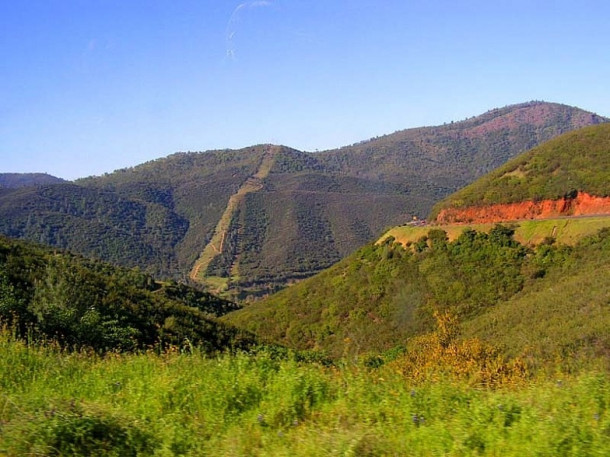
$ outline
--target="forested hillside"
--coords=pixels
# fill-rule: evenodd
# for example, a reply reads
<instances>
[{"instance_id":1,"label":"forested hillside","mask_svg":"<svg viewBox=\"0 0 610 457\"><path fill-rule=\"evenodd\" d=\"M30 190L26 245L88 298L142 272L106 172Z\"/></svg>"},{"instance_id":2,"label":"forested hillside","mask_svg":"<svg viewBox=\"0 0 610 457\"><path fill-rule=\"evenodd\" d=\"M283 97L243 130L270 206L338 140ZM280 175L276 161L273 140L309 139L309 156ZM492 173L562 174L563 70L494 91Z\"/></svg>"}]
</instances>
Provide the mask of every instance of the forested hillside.
<instances>
[{"instance_id":1,"label":"forested hillside","mask_svg":"<svg viewBox=\"0 0 610 457\"><path fill-rule=\"evenodd\" d=\"M481 116L441 126L405 130L337 150L309 154L280 146L261 145L238 150L181 153L106 175L79 180L72 184L20 189L0 189L0 232L12 237L23 238L68 249L125 266L137 266L156 276L187 280L189 276L213 289L239 299L263 295L321 271L381 234L388 227L428 214L434 203L521 152L565 132L587 125L607 122L605 118L571 107L551 103L533 102L490 111Z\"/></svg>"},{"instance_id":2,"label":"forested hillside","mask_svg":"<svg viewBox=\"0 0 610 457\"><path fill-rule=\"evenodd\" d=\"M403 183L423 179L439 190L449 187L451 192L473 181L480 176L498 167L513 157L566 132L587 126L607 122L607 119L569 106L542 102L533 102L491 110L479 116L459 122L452 122L443 126L412 129L397 132L337 150L322 153L320 159L335 169L351 172L360 176L376 177L383 176L386 181L396 179Z\"/></svg>"},{"instance_id":3,"label":"forested hillside","mask_svg":"<svg viewBox=\"0 0 610 457\"><path fill-rule=\"evenodd\" d=\"M430 217L434 218L444 209L460 209L472 206L481 206L529 201L554 200L566 197L575 198L580 191L597 197L610 197L610 123L581 129L563 135L545 143L512 160L468 186L453 194L435 206Z\"/></svg>"},{"instance_id":4,"label":"forested hillside","mask_svg":"<svg viewBox=\"0 0 610 457\"><path fill-rule=\"evenodd\" d=\"M462 324L463 337L479 336L493 345L499 344L510 355L535 354L539 363L548 362L558 355L582 351L599 355L610 352L610 316L608 309L610 298L610 231L606 229L572 247L545 243L531 249L513 240L513 229L498 225L489 234L468 230L451 243L447 241L445 232L440 229L431 229L428 236L416 244L405 247L388 238L383 243L368 245L324 272L243 309L224 316L224 320L273 341L300 349L318 349L338 358L346 353L375 354L401 346L409 339L433 330L435 313L449 313Z\"/></svg>"},{"instance_id":5,"label":"forested hillside","mask_svg":"<svg viewBox=\"0 0 610 457\"><path fill-rule=\"evenodd\" d=\"M500 225L451 225L405 226L391 230L375 244L370 244L322 273L226 317L227 321L292 347L321 349L338 358L345 351L378 352L390 349L400 342L430 331L435 315L449 313L460 323L466 337L481 337L495 345L499 343L513 356L527 354L538 362L571 353L606 354L610 349L610 250L610 209L597 218L538 220ZM585 128L564 135L529 151L450 197L440 205L464 205L506 202L521 203L525 199L566 197L582 191L601 196L610 195L610 129L607 124ZM514 240L516 229L523 243Z\"/></svg>"},{"instance_id":6,"label":"forested hillside","mask_svg":"<svg viewBox=\"0 0 610 457\"><path fill-rule=\"evenodd\" d=\"M0 327L10 329L13 334L30 342L53 341L67 348L122 351L157 347L161 350L169 345L194 345L209 353L232 348L246 348L254 343L253 336L217 321L217 317L240 308L236 304L174 282L158 283L150 276L136 269L129 270L51 249L0 237Z\"/></svg>"}]
</instances>

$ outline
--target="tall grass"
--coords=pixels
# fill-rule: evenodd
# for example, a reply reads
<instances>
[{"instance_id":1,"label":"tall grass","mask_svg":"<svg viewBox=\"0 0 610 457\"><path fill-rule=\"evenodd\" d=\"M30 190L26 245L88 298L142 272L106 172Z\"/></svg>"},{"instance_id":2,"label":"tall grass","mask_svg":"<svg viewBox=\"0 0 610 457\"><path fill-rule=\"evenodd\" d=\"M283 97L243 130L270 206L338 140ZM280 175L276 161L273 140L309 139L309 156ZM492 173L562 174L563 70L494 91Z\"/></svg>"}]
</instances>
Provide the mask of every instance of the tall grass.
<instances>
[{"instance_id":1,"label":"tall grass","mask_svg":"<svg viewBox=\"0 0 610 457\"><path fill-rule=\"evenodd\" d=\"M258 456L489 455L579 455L610 455L610 381L605 374L591 372L576 376L536 379L520 387L488 389L471 387L466 381L410 382L389 364L373 370L356 363L330 367L273 356L268 352L209 358L199 353L178 353L99 356L85 353L68 353L53 347L29 347L13 339L5 332L0 337L0 455L199 456Z\"/></svg>"}]
</instances>

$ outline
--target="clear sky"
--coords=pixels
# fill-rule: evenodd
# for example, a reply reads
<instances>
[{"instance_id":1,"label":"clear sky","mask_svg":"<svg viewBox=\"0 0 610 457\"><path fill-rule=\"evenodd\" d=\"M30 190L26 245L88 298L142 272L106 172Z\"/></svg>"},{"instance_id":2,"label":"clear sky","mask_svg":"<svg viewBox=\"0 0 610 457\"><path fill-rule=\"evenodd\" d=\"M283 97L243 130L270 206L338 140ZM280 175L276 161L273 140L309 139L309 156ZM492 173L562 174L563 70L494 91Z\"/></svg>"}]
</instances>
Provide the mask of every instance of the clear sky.
<instances>
[{"instance_id":1,"label":"clear sky","mask_svg":"<svg viewBox=\"0 0 610 457\"><path fill-rule=\"evenodd\" d=\"M181 151L236 148L263 143L277 143L308 151L333 148L397 130L460 120L502 106L532 100L558 101L610 117L610 0L270 0L248 1L218 0L0 0L0 172L45 172L68 179L109 172Z\"/></svg>"}]
</instances>

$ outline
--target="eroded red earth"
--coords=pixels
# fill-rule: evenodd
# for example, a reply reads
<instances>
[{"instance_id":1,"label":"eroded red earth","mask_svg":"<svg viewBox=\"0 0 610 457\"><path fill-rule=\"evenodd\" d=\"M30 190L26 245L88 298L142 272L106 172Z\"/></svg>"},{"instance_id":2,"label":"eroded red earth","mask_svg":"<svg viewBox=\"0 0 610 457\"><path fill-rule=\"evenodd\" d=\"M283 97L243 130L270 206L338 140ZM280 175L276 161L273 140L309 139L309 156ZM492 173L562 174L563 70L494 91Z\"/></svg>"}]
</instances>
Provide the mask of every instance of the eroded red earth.
<instances>
[{"instance_id":1,"label":"eroded red earth","mask_svg":"<svg viewBox=\"0 0 610 457\"><path fill-rule=\"evenodd\" d=\"M581 192L575 198L564 198L556 200L527 201L523 202L506 204L496 204L478 207L458 208L450 208L441 210L436 219L437 223L445 224L474 223L491 223L529 219L545 219L564 216L577 216L610 214L610 197L600 197Z\"/></svg>"}]
</instances>

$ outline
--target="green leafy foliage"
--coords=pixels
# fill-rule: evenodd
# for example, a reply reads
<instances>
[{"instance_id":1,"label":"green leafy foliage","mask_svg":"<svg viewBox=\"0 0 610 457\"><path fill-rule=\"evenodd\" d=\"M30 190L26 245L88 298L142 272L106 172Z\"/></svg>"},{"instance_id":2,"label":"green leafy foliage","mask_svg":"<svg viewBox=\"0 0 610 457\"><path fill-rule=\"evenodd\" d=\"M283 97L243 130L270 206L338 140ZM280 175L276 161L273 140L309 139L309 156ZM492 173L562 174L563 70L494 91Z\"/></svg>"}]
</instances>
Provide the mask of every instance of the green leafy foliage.
<instances>
[{"instance_id":1,"label":"green leafy foliage","mask_svg":"<svg viewBox=\"0 0 610 457\"><path fill-rule=\"evenodd\" d=\"M174 282L160 284L138 270L127 270L64 253L59 253L35 246L0 238L0 325L9 325L19 336L32 340L53 340L66 347L85 347L99 351L143 349L147 347L185 344L199 346L211 352L233 347L248 347L253 341L249 335L216 321L216 317L239 308L235 304Z\"/></svg>"},{"instance_id":2,"label":"green leafy foliage","mask_svg":"<svg viewBox=\"0 0 610 457\"><path fill-rule=\"evenodd\" d=\"M529 266L529 275L535 279L521 292L502 302L488 312L464 323L464 330L468 335L475 336L504 348L508 355L524 355L532 365L540 366L554 357L560 357L566 360L566 367L580 358L596 357L608 363L610 351L610 264L610 230L604 228L598 235L584 239L574 248L544 244L537 247Z\"/></svg>"},{"instance_id":3,"label":"green leafy foliage","mask_svg":"<svg viewBox=\"0 0 610 457\"><path fill-rule=\"evenodd\" d=\"M38 455L63 456L129 456L150 455L159 444L152 434L136 424L128 422L119 418L83 411L82 407L73 402L60 409L52 409L36 418L34 422L20 430L12 430L14 435L7 440L9 444L16 452L31 453Z\"/></svg>"},{"instance_id":4,"label":"green leafy foliage","mask_svg":"<svg viewBox=\"0 0 610 457\"><path fill-rule=\"evenodd\" d=\"M602 329L610 325L608 310L608 266L607 244L610 238L607 230L574 247L545 243L532 250L513 240L513 229L499 225L487 233L466 229L455 241L449 242L443 230L433 229L417 243L404 247L389 238L378 244L366 246L328 270L259 302L223 317L229 322L276 342L300 349L311 348L320 349L335 357L350 353L379 353L429 331L433 325L435 312L452 312L465 327L464 337L478 336L494 345L498 342L493 335L502 335L500 346L512 355L519 355L530 344L543 363L571 348L584 347L599 355L610 349L610 342ZM583 289L577 285L585 279L589 286ZM557 290L564 291L561 298L554 298ZM517 327L520 334L533 336L516 338Z\"/></svg>"}]
</instances>

